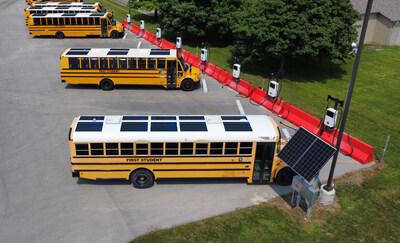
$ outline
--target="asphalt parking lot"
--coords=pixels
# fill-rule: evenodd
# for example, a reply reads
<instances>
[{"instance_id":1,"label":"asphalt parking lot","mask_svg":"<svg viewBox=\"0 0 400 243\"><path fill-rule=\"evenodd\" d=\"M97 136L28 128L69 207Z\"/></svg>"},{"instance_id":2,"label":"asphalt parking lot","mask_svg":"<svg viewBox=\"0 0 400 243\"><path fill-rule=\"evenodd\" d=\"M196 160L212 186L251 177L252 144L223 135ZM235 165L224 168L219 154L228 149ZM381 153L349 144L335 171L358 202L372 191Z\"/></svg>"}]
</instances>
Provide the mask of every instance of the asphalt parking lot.
<instances>
[{"instance_id":1,"label":"asphalt parking lot","mask_svg":"<svg viewBox=\"0 0 400 243\"><path fill-rule=\"evenodd\" d=\"M166 180L158 182L154 187L143 190L133 188L128 182L119 180L103 181L94 181L72 178L67 137L70 124L76 115L181 114L187 115L206 114L271 114L264 108L252 105L249 100L241 97L227 87L223 88L217 81L205 76L205 84L190 93L179 90L167 90L161 87L120 87L108 92L100 90L97 86L74 86L63 84L60 79L59 58L62 51L70 47L95 47L138 48L151 48L150 44L129 32L125 39L77 38L68 39L40 38L30 36L24 20L25 1L0 0L0 5L3 9L0 20L0 75L0 242L125 242L152 230L169 227L217 215L258 204L291 191L290 187L282 187L275 184L267 185L249 185L241 180ZM350 157L340 156L335 176L366 167L355 162ZM326 180L330 163L321 171L321 179ZM285 128L293 134L293 129L281 124L280 128Z\"/></svg>"}]
</instances>

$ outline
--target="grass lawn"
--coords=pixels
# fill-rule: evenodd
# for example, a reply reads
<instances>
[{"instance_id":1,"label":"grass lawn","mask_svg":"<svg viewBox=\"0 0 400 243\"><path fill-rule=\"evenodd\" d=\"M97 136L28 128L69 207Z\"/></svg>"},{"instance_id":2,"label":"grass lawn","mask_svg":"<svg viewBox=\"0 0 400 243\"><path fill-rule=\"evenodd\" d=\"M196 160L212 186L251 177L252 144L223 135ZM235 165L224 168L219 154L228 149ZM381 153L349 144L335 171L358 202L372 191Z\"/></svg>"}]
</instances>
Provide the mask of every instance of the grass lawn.
<instances>
[{"instance_id":1,"label":"grass lawn","mask_svg":"<svg viewBox=\"0 0 400 243\"><path fill-rule=\"evenodd\" d=\"M341 183L336 187L340 208L333 212L324 210L313 212L312 220L305 221L297 215L292 215L269 203L233 212L225 215L155 232L135 240L137 242L193 242L203 241L218 242L224 241L245 242L307 241L352 242L356 241L373 242L381 241L398 242L400 237L400 148L400 47L383 47L383 51L376 51L365 48L363 51L345 131L373 146L376 155L380 157L388 135L391 135L390 141L386 156L384 169L376 169L368 175L362 183ZM323 117L328 94L341 99L345 99L354 61L353 57L346 64L297 59L286 61L286 77L281 82L282 89L280 95L286 101L319 118ZM243 66L242 79L261 87L261 82L274 68L273 61L267 61L256 66ZM231 46L222 47L211 44L209 51L210 62L230 72L234 61L231 54ZM121 21L126 18L127 8L107 0L102 1L107 10L113 9L117 20ZM146 19L146 28L154 33L157 26L152 18L132 11L132 22L138 24L141 19ZM183 47L194 54L200 43L191 43ZM353 181L352 177L346 181Z\"/></svg>"}]
</instances>

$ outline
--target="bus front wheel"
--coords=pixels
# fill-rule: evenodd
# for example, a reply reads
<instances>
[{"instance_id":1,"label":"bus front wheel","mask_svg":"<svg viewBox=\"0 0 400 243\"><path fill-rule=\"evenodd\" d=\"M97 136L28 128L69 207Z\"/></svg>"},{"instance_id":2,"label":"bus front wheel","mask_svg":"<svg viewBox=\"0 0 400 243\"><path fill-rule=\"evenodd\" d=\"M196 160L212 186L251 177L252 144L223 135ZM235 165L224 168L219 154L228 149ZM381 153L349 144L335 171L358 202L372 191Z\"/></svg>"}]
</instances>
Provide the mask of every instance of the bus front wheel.
<instances>
[{"instance_id":1,"label":"bus front wheel","mask_svg":"<svg viewBox=\"0 0 400 243\"><path fill-rule=\"evenodd\" d=\"M109 79L103 79L100 83L100 87L104 90L108 91L113 89L114 87L114 83Z\"/></svg>"},{"instance_id":2,"label":"bus front wheel","mask_svg":"<svg viewBox=\"0 0 400 243\"><path fill-rule=\"evenodd\" d=\"M153 186L154 184L154 178L151 172L145 169L139 169L135 171L134 171L131 176L131 182L133 186L134 187L140 189L148 188Z\"/></svg>"},{"instance_id":3,"label":"bus front wheel","mask_svg":"<svg viewBox=\"0 0 400 243\"><path fill-rule=\"evenodd\" d=\"M119 37L119 33L115 30L111 32L111 38L116 39Z\"/></svg>"},{"instance_id":4,"label":"bus front wheel","mask_svg":"<svg viewBox=\"0 0 400 243\"><path fill-rule=\"evenodd\" d=\"M189 79L184 79L181 84L181 87L183 91L192 91L194 88L194 84L193 80Z\"/></svg>"},{"instance_id":5,"label":"bus front wheel","mask_svg":"<svg viewBox=\"0 0 400 243\"><path fill-rule=\"evenodd\" d=\"M287 186L292 184L292 180L295 173L293 170L288 167L286 167L279 171L276 177L276 181L279 185L283 186Z\"/></svg>"},{"instance_id":6,"label":"bus front wheel","mask_svg":"<svg viewBox=\"0 0 400 243\"><path fill-rule=\"evenodd\" d=\"M55 37L59 39L63 39L65 36L63 32L59 31L55 34Z\"/></svg>"}]
</instances>

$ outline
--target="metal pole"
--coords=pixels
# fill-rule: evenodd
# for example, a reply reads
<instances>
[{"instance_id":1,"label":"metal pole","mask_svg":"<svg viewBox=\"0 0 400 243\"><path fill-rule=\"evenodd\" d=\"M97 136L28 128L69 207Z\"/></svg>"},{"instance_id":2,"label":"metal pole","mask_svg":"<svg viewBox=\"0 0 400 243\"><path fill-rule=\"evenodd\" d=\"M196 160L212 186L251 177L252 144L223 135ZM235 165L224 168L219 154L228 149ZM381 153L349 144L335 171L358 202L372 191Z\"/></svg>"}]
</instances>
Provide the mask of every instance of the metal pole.
<instances>
[{"instance_id":1,"label":"metal pole","mask_svg":"<svg viewBox=\"0 0 400 243\"><path fill-rule=\"evenodd\" d=\"M339 133L336 148L337 150L334 155L332 162L331 169L329 175L327 184L324 188L325 190L330 191L333 189L332 182L334 172L337 161L338 156L342 138L346 122L348 112L350 105L353 90L357 74L359 64L360 60L366 33L368 22L372 6L373 0L368 0L362 28L360 38L359 45L354 64L353 69L352 75L347 94L346 101Z\"/></svg>"},{"instance_id":2,"label":"metal pole","mask_svg":"<svg viewBox=\"0 0 400 243\"><path fill-rule=\"evenodd\" d=\"M265 79L263 79L262 84L262 89L264 92L264 87Z\"/></svg>"},{"instance_id":3,"label":"metal pole","mask_svg":"<svg viewBox=\"0 0 400 243\"><path fill-rule=\"evenodd\" d=\"M381 160L382 163L384 160L384 158L388 144L389 143L390 135L389 135L387 139L383 153Z\"/></svg>"}]
</instances>

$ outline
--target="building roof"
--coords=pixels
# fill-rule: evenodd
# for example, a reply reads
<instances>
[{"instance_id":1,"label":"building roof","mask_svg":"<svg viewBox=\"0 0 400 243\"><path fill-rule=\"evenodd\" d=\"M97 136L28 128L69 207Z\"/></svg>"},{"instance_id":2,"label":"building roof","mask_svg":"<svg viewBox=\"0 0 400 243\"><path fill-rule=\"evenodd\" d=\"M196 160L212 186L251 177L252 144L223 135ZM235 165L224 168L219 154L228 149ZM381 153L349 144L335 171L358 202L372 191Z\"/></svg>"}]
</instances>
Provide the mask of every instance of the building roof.
<instances>
[{"instance_id":1,"label":"building roof","mask_svg":"<svg viewBox=\"0 0 400 243\"><path fill-rule=\"evenodd\" d=\"M379 13L392 21L399 21L400 19L400 0L374 0L371 11L371 13ZM361 14L365 14L367 4L368 0L351 0L352 3L355 9Z\"/></svg>"}]
</instances>

